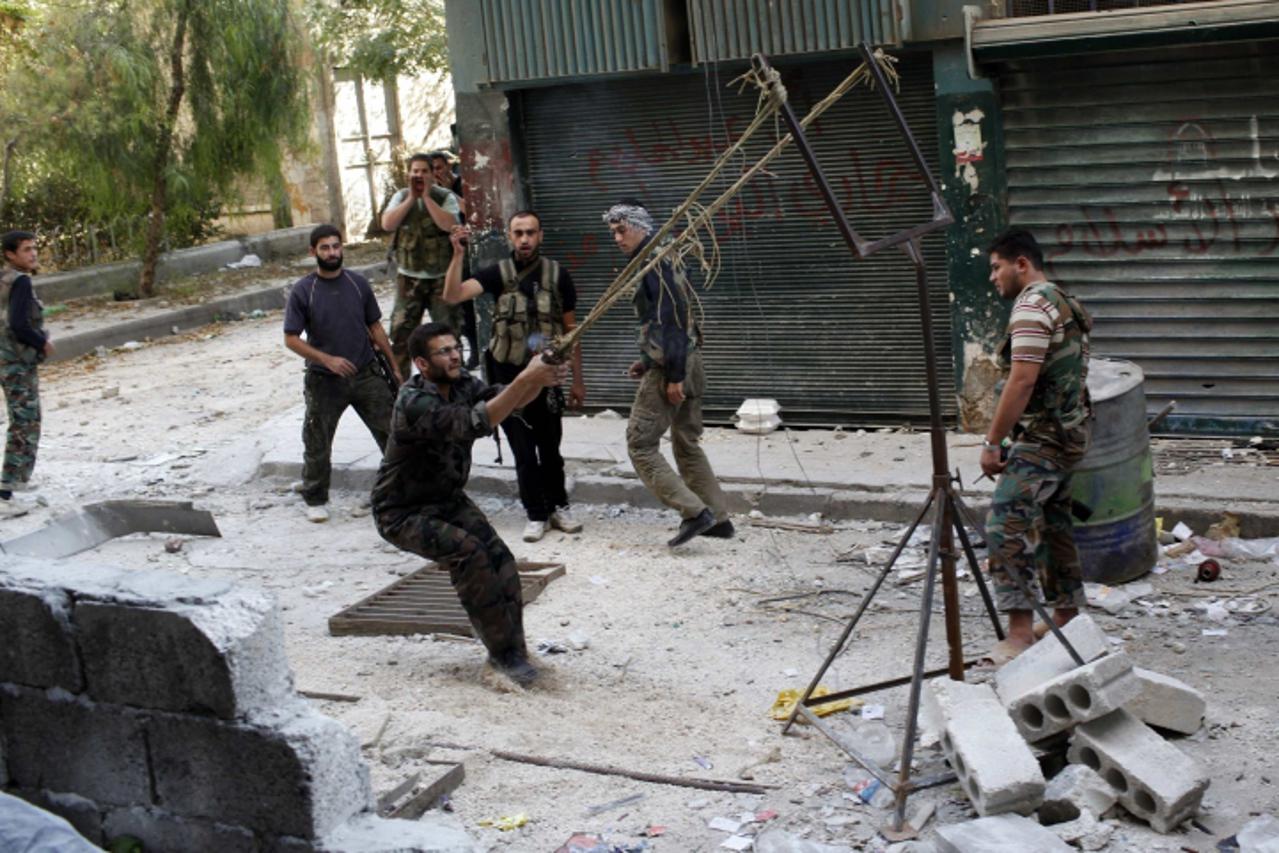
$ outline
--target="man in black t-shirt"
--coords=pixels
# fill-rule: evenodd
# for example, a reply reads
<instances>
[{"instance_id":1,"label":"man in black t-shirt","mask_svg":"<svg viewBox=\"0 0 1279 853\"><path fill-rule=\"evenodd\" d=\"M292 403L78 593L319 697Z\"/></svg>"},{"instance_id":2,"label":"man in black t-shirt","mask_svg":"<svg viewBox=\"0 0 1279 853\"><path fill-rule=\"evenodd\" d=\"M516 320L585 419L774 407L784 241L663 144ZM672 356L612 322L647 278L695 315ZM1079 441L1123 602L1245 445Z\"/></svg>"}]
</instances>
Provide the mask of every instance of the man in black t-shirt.
<instances>
[{"instance_id":1,"label":"man in black t-shirt","mask_svg":"<svg viewBox=\"0 0 1279 853\"><path fill-rule=\"evenodd\" d=\"M539 351L575 326L576 293L570 274L555 261L539 254L542 232L539 216L527 210L514 213L508 224L508 236L513 250L510 258L481 269L471 278L461 280L467 232L459 228L452 233L453 255L445 277L443 299L453 305L487 293L494 297L496 304L490 345L485 355L490 382L508 384ZM569 513L563 460L559 447L562 439L561 398L558 389L546 389L520 411L501 423L514 456L520 496L528 518L523 537L528 542L540 540L551 526L569 533L579 532L583 525ZM567 404L574 409L583 405L586 396L579 349L572 353L573 379Z\"/></svg>"},{"instance_id":2,"label":"man in black t-shirt","mask_svg":"<svg viewBox=\"0 0 1279 853\"><path fill-rule=\"evenodd\" d=\"M306 408L303 427L304 456L302 482L296 487L307 505L307 518L315 523L328 521L327 505L331 470L331 446L340 418L348 406L354 407L381 449L385 448L394 400L385 381L374 369L373 344L385 354L398 381L402 381L372 288L365 277L342 269L342 240L337 227L322 224L311 232L311 254L316 257L317 270L294 284L290 290L284 320L285 347L307 360L304 384Z\"/></svg>"}]
</instances>

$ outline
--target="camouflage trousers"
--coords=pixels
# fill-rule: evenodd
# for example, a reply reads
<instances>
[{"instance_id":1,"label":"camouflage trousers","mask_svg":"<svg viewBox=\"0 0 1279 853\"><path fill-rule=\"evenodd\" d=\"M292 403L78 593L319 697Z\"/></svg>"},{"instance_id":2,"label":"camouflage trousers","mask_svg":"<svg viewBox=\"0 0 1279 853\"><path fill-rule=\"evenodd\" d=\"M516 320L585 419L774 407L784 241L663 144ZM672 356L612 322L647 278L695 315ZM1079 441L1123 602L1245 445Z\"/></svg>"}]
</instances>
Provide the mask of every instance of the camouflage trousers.
<instances>
[{"instance_id":1,"label":"camouflage trousers","mask_svg":"<svg viewBox=\"0 0 1279 853\"><path fill-rule=\"evenodd\" d=\"M347 407L353 407L371 433L380 450L385 450L394 400L384 380L374 372L371 361L350 378L311 370L306 371L304 382L305 413L302 433L304 452L301 493L307 505L321 505L328 502L331 474L331 447L340 419Z\"/></svg>"},{"instance_id":2,"label":"camouflage trousers","mask_svg":"<svg viewBox=\"0 0 1279 853\"><path fill-rule=\"evenodd\" d=\"M700 444L703 429L702 414L702 398L705 388L705 377L700 350L693 349L688 354L684 387L686 399L678 405L671 404L666 396L666 379L660 367L650 369L642 376L631 411L626 434L629 455L636 472L652 494L665 505L679 511L682 519L693 518L709 507L718 522L728 518L727 504L720 485ZM671 444L679 474L674 471L661 453L659 441L668 428L671 432Z\"/></svg>"},{"instance_id":3,"label":"camouflage trousers","mask_svg":"<svg viewBox=\"0 0 1279 853\"><path fill-rule=\"evenodd\" d=\"M986 530L989 555L989 570L994 584L998 610L1031 610L1034 604L1018 587L1010 573L1016 572L1032 595L1039 594L1048 608L1076 608L1085 605L1080 558L1074 541L1071 508L1071 469L1041 457L1029 458L1014 451L996 485Z\"/></svg>"},{"instance_id":4,"label":"camouflage trousers","mask_svg":"<svg viewBox=\"0 0 1279 853\"><path fill-rule=\"evenodd\" d=\"M398 547L447 566L452 584L477 635L494 658L512 651L525 651L522 592L515 559L484 515L466 495L460 493L456 499L447 504L426 506L413 513L391 512L378 514L375 519L380 536Z\"/></svg>"},{"instance_id":5,"label":"camouflage trousers","mask_svg":"<svg viewBox=\"0 0 1279 853\"><path fill-rule=\"evenodd\" d=\"M411 362L407 349L409 336L422 322L424 314L429 311L430 321L446 323L456 331L460 337L463 333L464 314L461 305L450 305L443 300L444 278L412 278L398 274L396 294L392 312L389 336L394 354L402 376L407 379L411 372Z\"/></svg>"},{"instance_id":6,"label":"camouflage trousers","mask_svg":"<svg viewBox=\"0 0 1279 853\"><path fill-rule=\"evenodd\" d=\"M34 468L41 429L41 418L37 366L0 360L0 384L6 400L8 425L2 473L0 473L0 489L29 482Z\"/></svg>"}]
</instances>

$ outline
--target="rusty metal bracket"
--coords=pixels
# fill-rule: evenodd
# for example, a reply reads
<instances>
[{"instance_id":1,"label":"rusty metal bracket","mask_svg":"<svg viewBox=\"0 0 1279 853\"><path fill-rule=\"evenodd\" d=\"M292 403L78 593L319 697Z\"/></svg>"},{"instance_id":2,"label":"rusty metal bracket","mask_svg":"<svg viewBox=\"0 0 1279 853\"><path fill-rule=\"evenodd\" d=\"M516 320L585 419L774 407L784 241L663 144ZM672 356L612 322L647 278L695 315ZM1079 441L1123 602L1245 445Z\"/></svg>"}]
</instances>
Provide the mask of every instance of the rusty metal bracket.
<instances>
[{"instance_id":1,"label":"rusty metal bracket","mask_svg":"<svg viewBox=\"0 0 1279 853\"><path fill-rule=\"evenodd\" d=\"M98 546L114 538L142 532L221 537L220 532L211 513L194 509L191 502L132 500L111 500L86 505L75 511L55 518L41 529L0 544L0 552L6 555L54 559L67 557Z\"/></svg>"}]
</instances>

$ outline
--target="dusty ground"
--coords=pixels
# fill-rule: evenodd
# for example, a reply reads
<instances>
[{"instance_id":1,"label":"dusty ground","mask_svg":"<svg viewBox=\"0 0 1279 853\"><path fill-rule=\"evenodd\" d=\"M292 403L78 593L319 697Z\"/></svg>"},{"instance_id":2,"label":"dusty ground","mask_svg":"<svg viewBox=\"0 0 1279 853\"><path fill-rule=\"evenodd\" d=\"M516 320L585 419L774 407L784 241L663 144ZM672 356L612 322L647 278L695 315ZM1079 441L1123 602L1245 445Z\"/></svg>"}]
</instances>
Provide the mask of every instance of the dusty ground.
<instances>
[{"instance_id":1,"label":"dusty ground","mask_svg":"<svg viewBox=\"0 0 1279 853\"><path fill-rule=\"evenodd\" d=\"M891 540L897 529L874 522L842 524L831 537L766 530L741 524L734 542L700 541L674 554L664 546L672 517L626 507L583 507L586 532L570 538L557 533L530 547L518 541L523 519L512 499L482 501L519 556L566 561L569 570L526 611L529 638L586 641L586 648L542 659L550 676L532 692L511 691L483 675L481 648L471 642L442 638L334 638L327 634L326 618L420 564L380 541L357 494L336 494L333 521L311 526L281 483L238 477L252 469L245 439L265 420L301 400L301 361L283 349L277 315L204 330L132 351L52 367L43 373L46 421L37 474L53 506L24 518L0 521L0 539L36 528L57 509L108 497L190 498L216 514L224 538L187 541L179 554L165 554L162 537L141 536L109 543L97 555L106 563L204 576L228 576L275 592L285 613L288 653L301 689L359 695L357 703L324 702L323 711L349 724L364 741L377 792L387 791L429 760L464 760L467 779L451 800L457 819L488 847L524 851L551 851L576 831L600 832L616 843L638 844L649 825L667 827L650 850L715 850L728 835L706 826L715 817L774 810L773 824L817 840L875 850L888 813L855 800L843 781L847 762L832 742L809 730L783 739L767 712L779 688L802 686L821 661L872 576L865 562L835 562L841 552ZM1163 837L1126 818L1115 820L1110 851L1211 850L1257 812L1279 810L1276 767L1279 624L1273 613L1219 626L1190 611L1196 592L1184 570L1153 577L1152 607L1130 607L1131 618L1096 617L1141 665L1185 679L1210 695L1209 724L1178 745L1208 767L1213 780L1198 828ZM825 681L839 689L907 672L917 625L918 586L888 585ZM774 787L763 796L714 793L500 761L486 747L665 774L733 780L750 764L755 781ZM961 581L970 653L992 641L970 579ZM917 796L940 804L934 825L972 816L956 787L944 787ZM1279 576L1274 564L1242 564L1231 574L1231 589L1250 590ZM907 695L900 689L876 695L891 731L900 732ZM479 826L482 820L527 814L528 824L509 833ZM933 619L932 666L944 657L940 619ZM591 817L588 808L634 795L643 798ZM849 737L858 718L845 712L827 719ZM766 607L769 596L828 592ZM1226 637L1204 637L1203 628L1227 627ZM936 765L936 752L924 750L922 763Z\"/></svg>"}]
</instances>

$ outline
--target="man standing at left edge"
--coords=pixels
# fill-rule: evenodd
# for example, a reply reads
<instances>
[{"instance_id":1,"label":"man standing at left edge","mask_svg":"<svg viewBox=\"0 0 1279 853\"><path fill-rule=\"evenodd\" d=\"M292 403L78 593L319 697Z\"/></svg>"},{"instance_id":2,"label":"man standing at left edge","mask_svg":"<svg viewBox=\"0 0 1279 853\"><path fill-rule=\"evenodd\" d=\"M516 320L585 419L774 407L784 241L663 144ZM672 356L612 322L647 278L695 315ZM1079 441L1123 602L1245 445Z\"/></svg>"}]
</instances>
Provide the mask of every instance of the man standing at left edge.
<instances>
[{"instance_id":1,"label":"man standing at left edge","mask_svg":"<svg viewBox=\"0 0 1279 853\"><path fill-rule=\"evenodd\" d=\"M29 506L13 494L29 490L29 481L34 469L41 425L37 364L53 354L54 348L43 328L43 309L34 292L31 276L38 268L38 254L35 235L25 231L11 231L0 237L5 263L0 279L0 381L7 403L8 426L3 466L0 476L0 516L26 513Z\"/></svg>"},{"instance_id":2,"label":"man standing at left edge","mask_svg":"<svg viewBox=\"0 0 1279 853\"><path fill-rule=\"evenodd\" d=\"M381 323L381 312L369 283L364 277L342 269L342 240L338 228L327 224L316 227L310 235L311 253L316 259L317 270L293 284L284 314L285 347L307 360L303 391L306 405L303 429L304 459L301 485L297 487L307 505L307 519L318 523L327 521L331 466L331 445L341 416L349 405L355 408L381 450L386 446L393 397L383 377L375 371L374 344L390 359L397 383L403 377L391 356L391 346Z\"/></svg>"}]
</instances>

